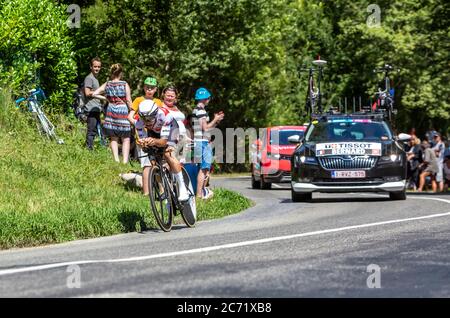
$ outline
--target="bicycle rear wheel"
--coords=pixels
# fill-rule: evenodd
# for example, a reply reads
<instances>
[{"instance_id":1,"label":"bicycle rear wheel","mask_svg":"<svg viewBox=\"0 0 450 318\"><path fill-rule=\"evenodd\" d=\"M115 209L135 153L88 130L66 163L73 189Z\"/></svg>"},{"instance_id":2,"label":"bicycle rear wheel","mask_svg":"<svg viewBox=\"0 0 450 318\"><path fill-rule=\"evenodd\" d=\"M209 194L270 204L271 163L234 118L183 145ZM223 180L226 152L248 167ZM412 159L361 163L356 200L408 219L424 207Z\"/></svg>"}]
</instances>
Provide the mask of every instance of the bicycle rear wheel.
<instances>
[{"instance_id":1,"label":"bicycle rear wheel","mask_svg":"<svg viewBox=\"0 0 450 318\"><path fill-rule=\"evenodd\" d=\"M173 211L172 200L171 195L165 180L163 177L163 173L159 166L153 166L151 169L148 180L149 184L149 194L152 211L158 224L162 230L166 232L170 231L172 227L173 217Z\"/></svg>"},{"instance_id":2,"label":"bicycle rear wheel","mask_svg":"<svg viewBox=\"0 0 450 318\"><path fill-rule=\"evenodd\" d=\"M181 202L182 209L181 210L181 215L184 222L188 227L193 227L195 224L197 215L196 206L195 193L189 176L187 172L183 166L182 168L182 172L185 185L189 195L189 199L185 202Z\"/></svg>"}]
</instances>

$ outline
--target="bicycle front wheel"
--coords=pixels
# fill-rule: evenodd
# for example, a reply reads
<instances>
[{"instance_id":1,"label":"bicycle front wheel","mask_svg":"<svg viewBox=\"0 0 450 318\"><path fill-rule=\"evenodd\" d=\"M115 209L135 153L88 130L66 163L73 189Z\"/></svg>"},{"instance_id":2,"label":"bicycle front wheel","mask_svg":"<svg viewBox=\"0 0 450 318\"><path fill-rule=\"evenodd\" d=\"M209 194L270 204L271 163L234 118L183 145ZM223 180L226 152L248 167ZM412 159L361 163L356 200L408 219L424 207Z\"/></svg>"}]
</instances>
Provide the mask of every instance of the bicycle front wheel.
<instances>
[{"instance_id":1,"label":"bicycle front wheel","mask_svg":"<svg viewBox=\"0 0 450 318\"><path fill-rule=\"evenodd\" d=\"M173 211L172 200L170 192L168 188L167 180L163 176L163 172L159 166L153 166L150 171L148 180L149 184L149 192L151 208L158 224L162 230L166 232L170 231L172 227L173 217Z\"/></svg>"},{"instance_id":2,"label":"bicycle front wheel","mask_svg":"<svg viewBox=\"0 0 450 318\"><path fill-rule=\"evenodd\" d=\"M189 199L185 202L180 203L182 207L181 210L181 215L184 222L188 227L193 227L195 224L197 216L195 194L190 178L187 172L183 166L182 168L182 172L185 185L189 195Z\"/></svg>"}]
</instances>

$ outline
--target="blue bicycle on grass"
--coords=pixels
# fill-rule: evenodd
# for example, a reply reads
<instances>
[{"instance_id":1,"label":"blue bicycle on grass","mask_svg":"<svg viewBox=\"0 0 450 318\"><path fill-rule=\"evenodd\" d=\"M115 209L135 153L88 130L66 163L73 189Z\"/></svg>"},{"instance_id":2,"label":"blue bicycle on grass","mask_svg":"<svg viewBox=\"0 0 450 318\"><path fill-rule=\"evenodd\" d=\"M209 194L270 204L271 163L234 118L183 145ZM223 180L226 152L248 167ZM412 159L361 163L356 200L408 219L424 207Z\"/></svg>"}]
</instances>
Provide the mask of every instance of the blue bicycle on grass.
<instances>
[{"instance_id":1,"label":"blue bicycle on grass","mask_svg":"<svg viewBox=\"0 0 450 318\"><path fill-rule=\"evenodd\" d=\"M30 90L28 96L19 98L15 102L17 107L20 107L20 103L26 102L29 111L32 115L36 122L37 127L40 133L46 137L51 140L55 140L59 145L64 143L63 139L59 138L56 134L54 125L50 121L45 114L42 109L42 101L46 99L45 92L40 88Z\"/></svg>"}]
</instances>

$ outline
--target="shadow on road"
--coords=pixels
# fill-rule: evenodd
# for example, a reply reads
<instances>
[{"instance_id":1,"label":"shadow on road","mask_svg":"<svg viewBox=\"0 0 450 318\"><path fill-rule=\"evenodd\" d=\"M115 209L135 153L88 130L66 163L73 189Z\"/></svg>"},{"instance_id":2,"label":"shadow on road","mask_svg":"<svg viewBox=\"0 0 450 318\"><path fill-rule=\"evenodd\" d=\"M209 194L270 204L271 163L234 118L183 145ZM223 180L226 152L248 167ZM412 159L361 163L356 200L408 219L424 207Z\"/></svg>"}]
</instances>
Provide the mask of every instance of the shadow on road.
<instances>
[{"instance_id":1,"label":"shadow on road","mask_svg":"<svg viewBox=\"0 0 450 318\"><path fill-rule=\"evenodd\" d=\"M269 191L281 191L279 190L283 191L290 190L290 188L277 188L273 187L270 189L263 190L259 189L252 189L251 187L247 187L246 189L256 191L266 192Z\"/></svg>"},{"instance_id":2,"label":"shadow on road","mask_svg":"<svg viewBox=\"0 0 450 318\"><path fill-rule=\"evenodd\" d=\"M145 227L147 228L142 228L141 232L138 233L141 234L145 234L150 232L155 233L166 233L158 227L151 227L153 228ZM186 225L182 224L177 224L172 226L171 231L175 231L184 229L188 229L188 227Z\"/></svg>"},{"instance_id":3,"label":"shadow on road","mask_svg":"<svg viewBox=\"0 0 450 318\"><path fill-rule=\"evenodd\" d=\"M306 203L316 204L319 203L337 203L356 202L377 202L390 201L389 197L383 198L384 197L374 198L354 197L356 198L314 198L310 201L303 202ZM281 202L279 203L295 203L290 199L283 199L279 201Z\"/></svg>"}]
</instances>

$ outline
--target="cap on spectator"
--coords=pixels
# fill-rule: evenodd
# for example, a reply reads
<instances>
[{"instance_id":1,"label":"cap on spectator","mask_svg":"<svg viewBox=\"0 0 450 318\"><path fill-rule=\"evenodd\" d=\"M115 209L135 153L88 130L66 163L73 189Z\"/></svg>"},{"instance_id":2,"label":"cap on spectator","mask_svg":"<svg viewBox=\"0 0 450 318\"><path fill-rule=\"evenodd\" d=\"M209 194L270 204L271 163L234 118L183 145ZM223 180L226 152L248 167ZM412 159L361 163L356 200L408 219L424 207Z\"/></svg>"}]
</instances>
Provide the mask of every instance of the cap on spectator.
<instances>
[{"instance_id":1,"label":"cap on spectator","mask_svg":"<svg viewBox=\"0 0 450 318\"><path fill-rule=\"evenodd\" d=\"M198 100L207 99L211 97L211 93L205 88L201 87L196 91L195 96L195 100Z\"/></svg>"},{"instance_id":2,"label":"cap on spectator","mask_svg":"<svg viewBox=\"0 0 450 318\"><path fill-rule=\"evenodd\" d=\"M435 131L433 135L433 137L439 136L440 138L441 136L441 134L440 133Z\"/></svg>"},{"instance_id":3,"label":"cap on spectator","mask_svg":"<svg viewBox=\"0 0 450 318\"><path fill-rule=\"evenodd\" d=\"M147 77L144 81L144 85L152 86L156 86L158 85L157 82L156 78L152 77Z\"/></svg>"}]
</instances>

